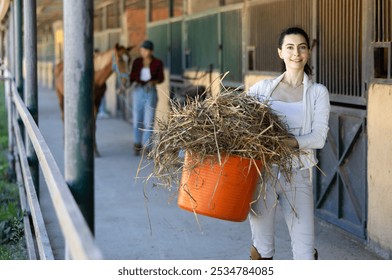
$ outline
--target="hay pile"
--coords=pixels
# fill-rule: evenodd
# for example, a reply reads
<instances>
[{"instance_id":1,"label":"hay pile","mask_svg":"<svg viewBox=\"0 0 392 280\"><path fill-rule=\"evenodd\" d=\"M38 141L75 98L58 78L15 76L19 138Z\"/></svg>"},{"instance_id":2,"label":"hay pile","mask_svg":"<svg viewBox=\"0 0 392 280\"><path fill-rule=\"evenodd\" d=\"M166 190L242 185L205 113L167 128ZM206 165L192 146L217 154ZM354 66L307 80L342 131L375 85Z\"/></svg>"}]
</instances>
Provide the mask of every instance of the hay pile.
<instances>
[{"instance_id":1,"label":"hay pile","mask_svg":"<svg viewBox=\"0 0 392 280\"><path fill-rule=\"evenodd\" d=\"M218 95L209 97L202 101L197 99L189 102L183 107L172 104L172 110L166 120L158 120L158 130L154 133L153 147L147 156L154 162L154 168L149 178L154 177L158 179L163 186L171 188L173 183L177 185L183 162L183 158L179 156L180 150L190 152L194 158L196 155L199 163L208 155L218 155L219 161L224 153L262 161L264 174L269 175L273 163L281 166L283 174L289 177L291 169L292 156L298 152L285 145L281 140L290 137L286 126L270 108L244 92L240 93L228 90Z\"/></svg>"}]
</instances>

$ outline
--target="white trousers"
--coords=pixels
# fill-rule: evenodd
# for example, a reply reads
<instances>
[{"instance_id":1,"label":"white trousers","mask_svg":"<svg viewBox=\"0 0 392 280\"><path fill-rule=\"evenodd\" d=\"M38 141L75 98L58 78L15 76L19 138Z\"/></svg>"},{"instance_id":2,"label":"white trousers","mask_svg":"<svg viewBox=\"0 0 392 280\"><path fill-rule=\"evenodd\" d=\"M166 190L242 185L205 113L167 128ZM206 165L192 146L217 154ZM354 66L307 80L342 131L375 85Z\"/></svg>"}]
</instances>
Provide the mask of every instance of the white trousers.
<instances>
[{"instance_id":1,"label":"white trousers","mask_svg":"<svg viewBox=\"0 0 392 280\"><path fill-rule=\"evenodd\" d=\"M275 216L277 204L281 206L290 235L291 239L292 251L294 259L314 259L314 220L313 191L309 169L304 170L294 169L290 183L285 178L276 171L277 177L268 181L257 189L255 193L255 198L259 198L252 205L252 209L249 215L253 244L263 258L273 257L275 252L275 245L274 241L275 233Z\"/></svg>"}]
</instances>

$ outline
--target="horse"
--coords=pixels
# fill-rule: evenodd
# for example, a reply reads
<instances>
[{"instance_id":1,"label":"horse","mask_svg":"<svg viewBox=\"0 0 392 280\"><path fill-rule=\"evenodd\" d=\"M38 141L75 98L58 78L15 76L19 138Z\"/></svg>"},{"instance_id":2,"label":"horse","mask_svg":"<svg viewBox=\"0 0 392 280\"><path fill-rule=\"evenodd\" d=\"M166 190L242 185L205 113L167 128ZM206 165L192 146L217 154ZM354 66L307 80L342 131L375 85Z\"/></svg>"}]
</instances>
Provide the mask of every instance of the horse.
<instances>
[{"instance_id":1,"label":"horse","mask_svg":"<svg viewBox=\"0 0 392 280\"><path fill-rule=\"evenodd\" d=\"M98 110L106 90L106 81L113 72L117 74L117 78L121 81L121 89L124 89L129 81L129 71L131 63L131 57L130 52L134 46L125 47L116 43L113 49L103 52L96 52L94 55L94 74L93 97L94 127L94 152L96 156L100 157L96 142L96 122ZM58 98L62 121L64 122L64 69L64 64L61 60L55 67L54 73L55 75L55 88Z\"/></svg>"}]
</instances>

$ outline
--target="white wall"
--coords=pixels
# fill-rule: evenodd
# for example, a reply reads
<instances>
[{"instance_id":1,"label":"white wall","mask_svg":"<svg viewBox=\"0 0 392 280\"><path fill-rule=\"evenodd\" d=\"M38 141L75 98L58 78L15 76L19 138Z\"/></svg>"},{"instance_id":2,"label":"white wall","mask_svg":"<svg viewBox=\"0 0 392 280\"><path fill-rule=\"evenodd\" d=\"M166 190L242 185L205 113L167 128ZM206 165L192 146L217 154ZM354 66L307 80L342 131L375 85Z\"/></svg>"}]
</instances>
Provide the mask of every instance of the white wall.
<instances>
[{"instance_id":1,"label":"white wall","mask_svg":"<svg viewBox=\"0 0 392 280\"><path fill-rule=\"evenodd\" d=\"M371 244L381 248L386 257L392 258L392 85L373 84L369 89L368 106L368 234Z\"/></svg>"}]
</instances>

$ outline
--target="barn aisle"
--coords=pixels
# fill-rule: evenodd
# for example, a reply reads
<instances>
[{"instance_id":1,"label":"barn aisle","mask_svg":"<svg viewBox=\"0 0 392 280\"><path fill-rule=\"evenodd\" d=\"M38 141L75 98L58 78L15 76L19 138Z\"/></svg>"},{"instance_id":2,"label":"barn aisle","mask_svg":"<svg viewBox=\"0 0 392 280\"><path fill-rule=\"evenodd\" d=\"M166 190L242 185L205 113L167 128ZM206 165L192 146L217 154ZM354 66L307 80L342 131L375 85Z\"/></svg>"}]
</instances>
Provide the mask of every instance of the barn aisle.
<instances>
[{"instance_id":1,"label":"barn aisle","mask_svg":"<svg viewBox=\"0 0 392 280\"><path fill-rule=\"evenodd\" d=\"M200 216L198 224L193 214L179 209L176 204L175 192L152 187L151 181L145 184L144 179L134 179L141 159L132 155L132 131L130 124L116 118L98 119L97 126L97 143L102 157L95 159L95 232L97 243L101 249L105 259L128 259L132 260L167 259L220 259L225 260L248 259L248 253L251 242L249 222L238 223L228 222ZM331 226L316 222L317 245L321 259L378 259L377 256L366 250L361 242L349 239L345 234ZM55 91L39 87L39 126L61 170L64 171L63 139L62 124ZM56 260L64 258L64 241L48 196L45 183L41 173L41 201L44 216ZM278 212L276 244L277 246L275 259L291 259L289 236L280 211ZM142 177L148 174L152 166L147 166L142 173ZM141 164L146 167L147 162Z\"/></svg>"}]
</instances>

